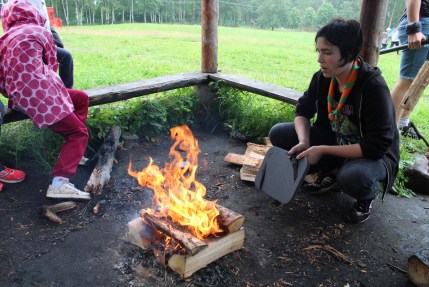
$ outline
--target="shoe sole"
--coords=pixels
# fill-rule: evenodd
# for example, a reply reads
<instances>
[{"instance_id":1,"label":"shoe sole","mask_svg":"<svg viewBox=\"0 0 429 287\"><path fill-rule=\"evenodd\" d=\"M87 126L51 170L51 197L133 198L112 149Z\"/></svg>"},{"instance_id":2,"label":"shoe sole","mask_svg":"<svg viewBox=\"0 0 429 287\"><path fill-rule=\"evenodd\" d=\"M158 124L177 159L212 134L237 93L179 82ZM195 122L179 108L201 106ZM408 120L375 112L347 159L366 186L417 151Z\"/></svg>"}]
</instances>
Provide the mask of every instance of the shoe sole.
<instances>
[{"instance_id":1,"label":"shoe sole","mask_svg":"<svg viewBox=\"0 0 429 287\"><path fill-rule=\"evenodd\" d=\"M47 198L62 199L75 199L90 200L91 198L91 196L90 195L86 196L80 195L65 195L67 194L62 195L54 194L56 195L48 194L46 196Z\"/></svg>"},{"instance_id":2,"label":"shoe sole","mask_svg":"<svg viewBox=\"0 0 429 287\"><path fill-rule=\"evenodd\" d=\"M347 218L350 223L357 224L363 223L367 221L370 217L369 215L366 219L365 219L361 221L355 221L351 220L350 216L348 215L347 214Z\"/></svg>"},{"instance_id":3,"label":"shoe sole","mask_svg":"<svg viewBox=\"0 0 429 287\"><path fill-rule=\"evenodd\" d=\"M1 182L8 183L17 183L21 182L25 180L25 177L24 179L18 180L10 180L0 179Z\"/></svg>"}]
</instances>

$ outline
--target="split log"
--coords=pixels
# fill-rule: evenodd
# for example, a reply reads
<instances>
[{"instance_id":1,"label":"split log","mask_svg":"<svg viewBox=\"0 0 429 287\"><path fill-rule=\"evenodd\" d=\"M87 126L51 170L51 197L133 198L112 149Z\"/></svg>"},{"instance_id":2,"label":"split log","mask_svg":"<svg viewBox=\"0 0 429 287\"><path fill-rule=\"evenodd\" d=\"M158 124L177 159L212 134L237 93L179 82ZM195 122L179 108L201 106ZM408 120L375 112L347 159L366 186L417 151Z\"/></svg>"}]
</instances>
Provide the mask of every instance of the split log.
<instances>
[{"instance_id":1,"label":"split log","mask_svg":"<svg viewBox=\"0 0 429 287\"><path fill-rule=\"evenodd\" d=\"M84 186L84 191L88 192L92 192L96 195L100 195L104 186L110 179L110 175L113 165L115 158L115 153L117 148L119 144L119 140L121 133L120 127L117 126L113 127L100 148L96 156L98 156L98 160L96 165L85 187Z\"/></svg>"},{"instance_id":2,"label":"split log","mask_svg":"<svg viewBox=\"0 0 429 287\"><path fill-rule=\"evenodd\" d=\"M63 202L58 204L52 205L43 205L42 208L43 215L50 220L57 223L62 224L63 220L55 214L59 212L71 209L76 207L77 205L75 202L71 201L66 201L68 202Z\"/></svg>"},{"instance_id":3,"label":"split log","mask_svg":"<svg viewBox=\"0 0 429 287\"><path fill-rule=\"evenodd\" d=\"M242 248L244 244L244 229L242 228L236 232L228 234L220 238L212 238L205 240L208 242L208 246L197 254L192 256L174 254L168 261L168 266L184 278L191 276L195 272L223 256Z\"/></svg>"},{"instance_id":4,"label":"split log","mask_svg":"<svg viewBox=\"0 0 429 287\"><path fill-rule=\"evenodd\" d=\"M249 157L245 155L242 155L233 153L229 153L225 156L224 161L235 164L240 165L246 165L255 167L259 167L261 165L262 161L261 159L253 158L254 157Z\"/></svg>"},{"instance_id":5,"label":"split log","mask_svg":"<svg viewBox=\"0 0 429 287\"><path fill-rule=\"evenodd\" d=\"M410 257L409 256L408 263L408 274L409 278L416 286L421 287L429 287L429 249L425 249Z\"/></svg>"},{"instance_id":6,"label":"split log","mask_svg":"<svg viewBox=\"0 0 429 287\"><path fill-rule=\"evenodd\" d=\"M220 225L223 230L228 231L228 233L233 233L239 230L241 227L243 223L245 218L244 216L233 211L227 208L220 205L216 205L217 210L218 208L219 214L217 220L218 224Z\"/></svg>"},{"instance_id":7,"label":"split log","mask_svg":"<svg viewBox=\"0 0 429 287\"><path fill-rule=\"evenodd\" d=\"M164 234L174 238L183 246L189 255L195 255L203 249L207 247L207 244L202 240L193 235L189 230L177 224L173 223L165 218L161 215L155 213L153 214L149 214L142 210L141 213L141 217L146 221L154 226L158 230Z\"/></svg>"},{"instance_id":8,"label":"split log","mask_svg":"<svg viewBox=\"0 0 429 287\"><path fill-rule=\"evenodd\" d=\"M130 243L131 243L145 250L149 249L153 240L152 238L155 231L153 227L145 223L141 217L139 217L129 222L128 223L128 236Z\"/></svg>"}]
</instances>

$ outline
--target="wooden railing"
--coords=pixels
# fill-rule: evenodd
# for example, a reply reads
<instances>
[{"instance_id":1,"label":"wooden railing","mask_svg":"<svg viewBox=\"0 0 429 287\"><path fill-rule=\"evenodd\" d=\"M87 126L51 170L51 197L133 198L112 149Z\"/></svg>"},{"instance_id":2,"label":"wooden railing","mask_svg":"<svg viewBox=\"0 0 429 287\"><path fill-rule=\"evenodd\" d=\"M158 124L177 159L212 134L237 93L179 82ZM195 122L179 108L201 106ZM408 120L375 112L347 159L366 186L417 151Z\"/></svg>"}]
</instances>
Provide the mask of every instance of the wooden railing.
<instances>
[{"instance_id":1,"label":"wooden railing","mask_svg":"<svg viewBox=\"0 0 429 287\"><path fill-rule=\"evenodd\" d=\"M294 90L235 75L231 74L217 73L188 72L186 73L164 76L133 82L91 89L85 91L89 96L89 106L95 106L120 101L170 90L204 84L208 84L211 81L221 81L227 85L238 89L247 91L267 97L275 99L295 105L302 93ZM29 118L25 115L18 112L13 112L4 116L4 123L8 123Z\"/></svg>"}]
</instances>

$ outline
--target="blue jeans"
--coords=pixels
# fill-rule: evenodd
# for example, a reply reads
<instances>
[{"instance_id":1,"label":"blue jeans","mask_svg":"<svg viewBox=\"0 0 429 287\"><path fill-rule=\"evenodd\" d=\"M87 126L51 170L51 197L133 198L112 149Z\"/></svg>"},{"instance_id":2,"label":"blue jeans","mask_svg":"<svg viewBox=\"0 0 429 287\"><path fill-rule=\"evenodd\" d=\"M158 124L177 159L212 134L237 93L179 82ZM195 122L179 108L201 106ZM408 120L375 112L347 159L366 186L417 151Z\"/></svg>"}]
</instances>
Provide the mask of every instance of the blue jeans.
<instances>
[{"instance_id":1,"label":"blue jeans","mask_svg":"<svg viewBox=\"0 0 429 287\"><path fill-rule=\"evenodd\" d=\"M385 180L387 176L386 167L381 159L376 160L363 158L361 159L346 159L330 156L323 156L318 164L310 168L310 173L319 170L326 172L331 171L336 168L340 169L335 177L342 190L350 196L358 200L374 199L380 186L380 182ZM284 149L289 150L298 143L298 139L293 122L288 123L279 123L273 126L269 133L270 140L273 145ZM336 139L334 134L331 130L315 126L310 126L310 146L325 145L337 145Z\"/></svg>"},{"instance_id":2,"label":"blue jeans","mask_svg":"<svg viewBox=\"0 0 429 287\"><path fill-rule=\"evenodd\" d=\"M400 67L400 73L399 78L407 80L414 80L419 70L422 66L426 59L429 50L429 46L426 45L420 49L407 50L403 50L401 58ZM398 33L401 44L408 44L408 36L406 33L407 18L403 19L398 26ZM422 24L422 33L427 37L429 33L429 17L424 17L419 20Z\"/></svg>"},{"instance_id":3,"label":"blue jeans","mask_svg":"<svg viewBox=\"0 0 429 287\"><path fill-rule=\"evenodd\" d=\"M59 75L65 86L65 87L70 89L73 87L74 83L74 77L73 72L74 68L73 59L71 53L67 50L63 48L57 47L56 48L57 58L59 65Z\"/></svg>"}]
</instances>

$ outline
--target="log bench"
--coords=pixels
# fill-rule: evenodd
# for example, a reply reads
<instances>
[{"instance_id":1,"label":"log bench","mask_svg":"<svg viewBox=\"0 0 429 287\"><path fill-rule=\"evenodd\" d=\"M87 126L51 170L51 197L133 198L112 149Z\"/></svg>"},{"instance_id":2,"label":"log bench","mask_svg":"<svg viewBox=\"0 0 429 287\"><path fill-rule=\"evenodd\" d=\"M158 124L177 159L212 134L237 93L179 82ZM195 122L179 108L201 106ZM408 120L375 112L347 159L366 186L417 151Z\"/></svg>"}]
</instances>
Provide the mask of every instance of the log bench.
<instances>
[{"instance_id":1,"label":"log bench","mask_svg":"<svg viewBox=\"0 0 429 287\"><path fill-rule=\"evenodd\" d=\"M89 97L89 106L94 106L111 103L151 94L187 87L206 84L212 81L221 81L231 87L279 100L296 106L298 98L303 94L298 91L251 79L232 74L216 73L188 72L184 73L164 76L148 79L133 82L102 87L85 90ZM21 120L28 119L27 115L14 111L4 116L4 124Z\"/></svg>"}]
</instances>

